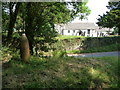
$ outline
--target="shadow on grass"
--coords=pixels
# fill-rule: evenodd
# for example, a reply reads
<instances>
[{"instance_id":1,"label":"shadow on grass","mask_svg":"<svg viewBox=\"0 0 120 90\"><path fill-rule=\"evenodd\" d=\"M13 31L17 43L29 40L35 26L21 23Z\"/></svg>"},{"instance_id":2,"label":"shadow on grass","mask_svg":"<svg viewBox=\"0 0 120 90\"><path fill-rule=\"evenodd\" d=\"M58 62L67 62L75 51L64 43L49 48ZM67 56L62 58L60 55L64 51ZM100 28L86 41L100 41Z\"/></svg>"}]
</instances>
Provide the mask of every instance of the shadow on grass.
<instances>
[{"instance_id":1,"label":"shadow on grass","mask_svg":"<svg viewBox=\"0 0 120 90\"><path fill-rule=\"evenodd\" d=\"M114 72L109 70L111 69L110 66L111 64L106 61L104 64L101 60L101 59L99 60L91 58L76 58L70 57L56 58L52 58L46 59L35 57L31 57L31 58L30 62L26 64L20 61L16 61L14 60L6 64L10 65L10 67L9 68L5 68L3 74L3 88L104 88L117 87L117 79L114 77L117 77L113 74ZM106 67L106 65L108 66L110 67ZM117 68L113 69L114 70Z\"/></svg>"}]
</instances>

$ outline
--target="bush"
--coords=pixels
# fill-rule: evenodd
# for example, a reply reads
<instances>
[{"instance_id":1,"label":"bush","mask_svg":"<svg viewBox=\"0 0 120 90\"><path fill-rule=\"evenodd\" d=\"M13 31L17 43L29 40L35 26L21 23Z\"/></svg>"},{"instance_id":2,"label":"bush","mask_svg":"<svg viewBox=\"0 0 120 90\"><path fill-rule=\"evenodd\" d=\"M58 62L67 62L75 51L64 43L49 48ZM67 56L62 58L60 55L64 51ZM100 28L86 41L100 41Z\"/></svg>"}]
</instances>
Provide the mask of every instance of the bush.
<instances>
[{"instance_id":1,"label":"bush","mask_svg":"<svg viewBox=\"0 0 120 90\"><path fill-rule=\"evenodd\" d=\"M57 42L50 46L51 47L57 48L55 49L58 50L65 50L69 51L74 50L80 50L78 49L83 50L81 49L87 50L92 48L96 48L103 47L111 45L118 44L120 43L120 39L119 41L120 37L118 36L119 37L115 36L111 36L113 37L92 37L80 38L82 37L78 38L72 38L68 37L70 38L59 39L58 42Z\"/></svg>"},{"instance_id":2,"label":"bush","mask_svg":"<svg viewBox=\"0 0 120 90\"><path fill-rule=\"evenodd\" d=\"M67 56L67 55L66 51L58 50L57 50L53 52L53 57L58 57L56 58L63 57Z\"/></svg>"},{"instance_id":3,"label":"bush","mask_svg":"<svg viewBox=\"0 0 120 90\"><path fill-rule=\"evenodd\" d=\"M2 47L0 51L0 55L2 56L1 61L2 59L3 63L8 62L10 59L11 61L12 56L11 53L13 53L9 50L10 49L6 47Z\"/></svg>"},{"instance_id":4,"label":"bush","mask_svg":"<svg viewBox=\"0 0 120 90\"><path fill-rule=\"evenodd\" d=\"M105 52L118 51L120 50L120 44L113 44L111 45L99 47L94 47L84 50L75 50L67 51L67 53L74 53L72 54L79 53L77 54L82 53L90 53L101 52Z\"/></svg>"}]
</instances>

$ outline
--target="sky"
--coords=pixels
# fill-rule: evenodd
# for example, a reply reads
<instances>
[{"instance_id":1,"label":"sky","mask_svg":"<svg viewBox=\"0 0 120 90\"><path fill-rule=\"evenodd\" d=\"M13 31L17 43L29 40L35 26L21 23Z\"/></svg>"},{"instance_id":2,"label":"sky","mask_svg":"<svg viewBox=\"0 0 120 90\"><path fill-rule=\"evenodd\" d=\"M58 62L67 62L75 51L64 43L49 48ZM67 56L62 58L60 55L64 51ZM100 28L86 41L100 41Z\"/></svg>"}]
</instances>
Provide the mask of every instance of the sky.
<instances>
[{"instance_id":1,"label":"sky","mask_svg":"<svg viewBox=\"0 0 120 90\"><path fill-rule=\"evenodd\" d=\"M103 13L106 13L104 12L109 11L106 6L108 5L108 1L110 0L88 0L87 6L88 6L91 11L91 14L88 16L88 20L83 20L82 22L93 22L96 23L97 22L97 18L100 17L97 15L103 15ZM72 22L81 22L81 21L77 18Z\"/></svg>"}]
</instances>

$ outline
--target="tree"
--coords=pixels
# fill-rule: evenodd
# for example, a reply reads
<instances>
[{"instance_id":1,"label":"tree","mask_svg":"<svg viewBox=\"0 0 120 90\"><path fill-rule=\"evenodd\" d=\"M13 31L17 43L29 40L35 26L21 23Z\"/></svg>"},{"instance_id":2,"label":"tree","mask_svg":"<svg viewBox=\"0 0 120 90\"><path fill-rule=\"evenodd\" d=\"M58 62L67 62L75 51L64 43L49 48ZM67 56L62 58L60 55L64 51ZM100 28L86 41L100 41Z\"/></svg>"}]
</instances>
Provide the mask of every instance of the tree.
<instances>
[{"instance_id":1,"label":"tree","mask_svg":"<svg viewBox=\"0 0 120 90\"><path fill-rule=\"evenodd\" d=\"M2 31L5 31L6 32L8 28L9 20L9 14L8 10L9 6L8 3L4 3L6 2L2 3Z\"/></svg>"},{"instance_id":2,"label":"tree","mask_svg":"<svg viewBox=\"0 0 120 90\"><path fill-rule=\"evenodd\" d=\"M15 24L17 15L19 10L20 4L22 3L18 2L14 3L15 2L10 2L9 5L10 15L10 19L8 29L8 33L7 37L9 41L12 37L13 29L13 28ZM15 6L15 11L14 9Z\"/></svg>"},{"instance_id":3,"label":"tree","mask_svg":"<svg viewBox=\"0 0 120 90\"><path fill-rule=\"evenodd\" d=\"M81 19L82 19L90 13L90 10L86 7L85 5L87 4L80 2L61 2L63 3L55 2L51 2L43 3L45 2L37 3L30 3L30 2L26 4L26 12L25 31L29 41L31 53L33 53L33 50L34 36L37 36L38 35L43 38L43 39L39 41L41 44L41 49L43 46L44 50L46 50L45 48L45 44L47 43L51 44L50 43L54 42L53 37L57 36L56 35L56 31L54 29L54 24L62 23L66 23L73 20L75 18L79 15L81 17ZM73 8L71 11L68 7L70 4ZM80 15L78 14L80 13L87 13L85 14ZM80 10L82 9L83 8L83 9L84 10ZM85 7L87 8L84 8L83 7Z\"/></svg>"},{"instance_id":4,"label":"tree","mask_svg":"<svg viewBox=\"0 0 120 90\"><path fill-rule=\"evenodd\" d=\"M38 41L41 45L41 49L43 50L44 49L45 51L45 44L49 43L50 44L54 42L55 41L54 38L57 34L54 28L54 25L60 23L66 23L71 21L75 18L79 16L81 20L82 19L86 18L86 16L90 14L90 10L89 9L86 5L87 2L32 2L18 3L11 2L7 4L10 5L6 8L10 11L8 11L8 15L10 18L9 23L10 21L9 26L8 33L8 37L12 37L13 30L12 32L13 27L18 28L20 28L22 26L25 30L26 35L28 38L31 52L33 55L33 49L34 43L37 43L34 41L34 37L39 36L41 38L43 38ZM13 5L14 7L14 12L13 9ZM4 12L6 11L4 10L3 10ZM18 19L19 17L20 19L20 20ZM14 22L11 21L15 20L14 21ZM72 7L71 9L69 8ZM24 26L23 24L24 22Z\"/></svg>"},{"instance_id":5,"label":"tree","mask_svg":"<svg viewBox=\"0 0 120 90\"><path fill-rule=\"evenodd\" d=\"M2 19L4 25L3 25L5 29L9 29L8 30L7 38L9 42L10 41L12 37L14 25L15 25L16 20L19 10L21 3L19 2L5 2L3 3L2 4L2 11L3 15L2 13L3 17L3 21ZM8 24L8 26L5 25ZM4 17L4 15L5 15L5 16Z\"/></svg>"},{"instance_id":6,"label":"tree","mask_svg":"<svg viewBox=\"0 0 120 90\"><path fill-rule=\"evenodd\" d=\"M109 6L106 7L111 10L109 12L105 12L107 13L102 15L104 16L100 16L100 18L98 18L98 20L97 24L100 26L110 28L114 28L112 27L117 28L119 29L118 32L119 36L120 35L120 1L118 2L109 2Z\"/></svg>"}]
</instances>

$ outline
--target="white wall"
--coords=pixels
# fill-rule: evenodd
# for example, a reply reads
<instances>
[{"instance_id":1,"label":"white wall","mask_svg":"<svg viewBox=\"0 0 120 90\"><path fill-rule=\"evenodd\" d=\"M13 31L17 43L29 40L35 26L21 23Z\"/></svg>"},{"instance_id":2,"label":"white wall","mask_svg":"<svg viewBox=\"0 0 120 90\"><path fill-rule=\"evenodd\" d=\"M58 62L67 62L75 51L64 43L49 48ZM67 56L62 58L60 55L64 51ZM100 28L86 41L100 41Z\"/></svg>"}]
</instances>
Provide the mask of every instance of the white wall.
<instances>
[{"instance_id":1,"label":"white wall","mask_svg":"<svg viewBox=\"0 0 120 90\"><path fill-rule=\"evenodd\" d=\"M96 32L98 33L98 37L108 36L107 32Z\"/></svg>"},{"instance_id":2,"label":"white wall","mask_svg":"<svg viewBox=\"0 0 120 90\"><path fill-rule=\"evenodd\" d=\"M80 33L78 33L80 30L63 30L63 35L70 35L77 36L82 36L78 34ZM88 34L88 30L82 30L81 29L82 33L85 33L85 36L88 37L88 36L91 37L97 37L97 32L94 30L90 30L90 34ZM69 32L68 33L68 31L69 31Z\"/></svg>"},{"instance_id":3,"label":"white wall","mask_svg":"<svg viewBox=\"0 0 120 90\"><path fill-rule=\"evenodd\" d=\"M78 36L78 33L76 33L80 30L64 30L63 33L63 35L69 35ZM69 31L69 32L68 33L68 31Z\"/></svg>"},{"instance_id":4,"label":"white wall","mask_svg":"<svg viewBox=\"0 0 120 90\"><path fill-rule=\"evenodd\" d=\"M90 37L97 37L97 33L96 30L91 30L90 35Z\"/></svg>"},{"instance_id":5,"label":"white wall","mask_svg":"<svg viewBox=\"0 0 120 90\"><path fill-rule=\"evenodd\" d=\"M83 34L85 31L85 36L88 37L88 36L91 37L97 37L97 32L94 30L90 30L90 34L88 34L88 30L82 30Z\"/></svg>"},{"instance_id":6,"label":"white wall","mask_svg":"<svg viewBox=\"0 0 120 90\"><path fill-rule=\"evenodd\" d=\"M81 30L83 32L84 34L85 32L85 37L98 37L107 36L107 32L97 32L97 31L92 29L91 31L90 29L90 34L88 34L88 30ZM59 28L58 33L62 35L62 34L65 35L70 35L77 36L82 36L78 34L80 33L77 32L81 31L79 30L63 30L63 33L62 30L64 28L59 27L60 29ZM68 31L69 31L69 32L68 33ZM103 33L103 34L102 35L102 33Z\"/></svg>"}]
</instances>

